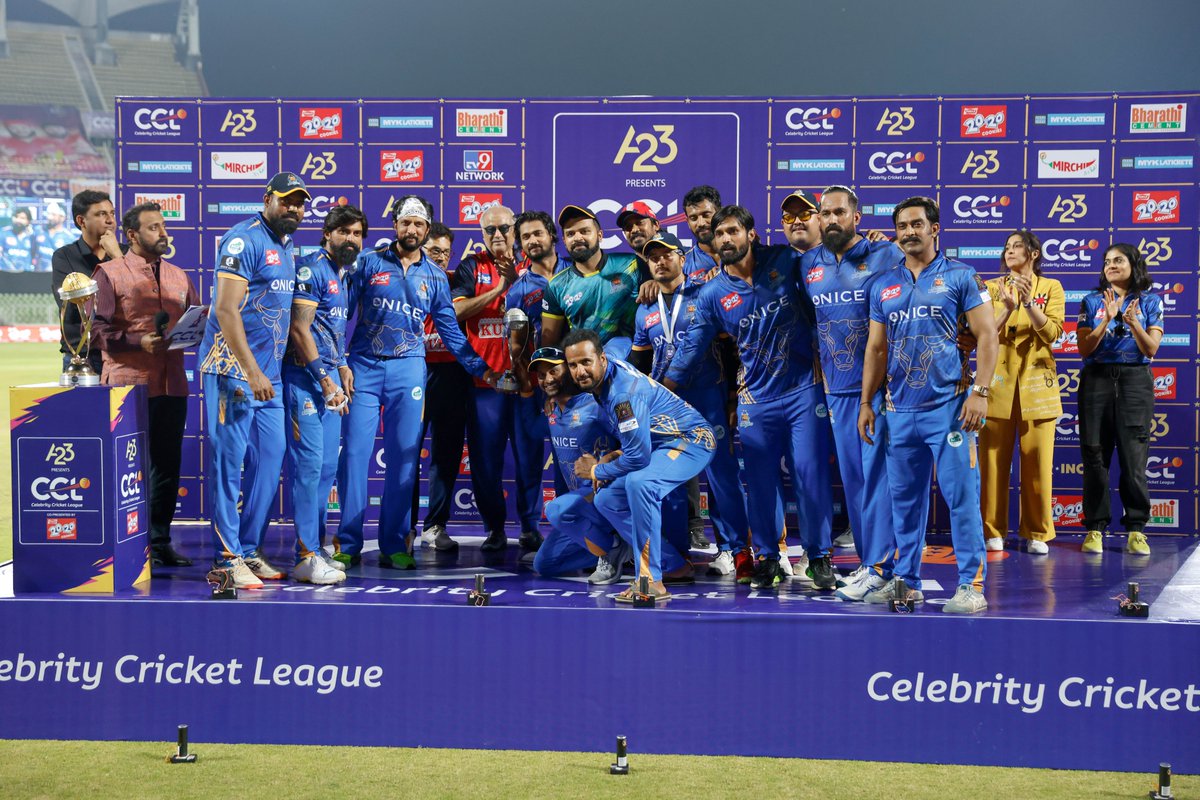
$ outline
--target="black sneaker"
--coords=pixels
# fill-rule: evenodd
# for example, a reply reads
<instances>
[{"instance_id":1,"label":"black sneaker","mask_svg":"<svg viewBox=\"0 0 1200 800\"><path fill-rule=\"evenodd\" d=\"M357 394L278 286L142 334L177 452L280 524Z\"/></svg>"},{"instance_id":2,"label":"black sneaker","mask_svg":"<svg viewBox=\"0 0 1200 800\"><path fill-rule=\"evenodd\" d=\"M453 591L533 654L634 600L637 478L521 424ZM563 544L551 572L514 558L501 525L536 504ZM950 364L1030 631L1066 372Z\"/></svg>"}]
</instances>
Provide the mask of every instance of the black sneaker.
<instances>
[{"instance_id":1,"label":"black sneaker","mask_svg":"<svg viewBox=\"0 0 1200 800\"><path fill-rule=\"evenodd\" d=\"M831 590L836 587L837 577L832 568L829 555L810 561L810 576L816 588L823 590Z\"/></svg>"},{"instance_id":2,"label":"black sneaker","mask_svg":"<svg viewBox=\"0 0 1200 800\"><path fill-rule=\"evenodd\" d=\"M690 529L690 549L704 549L709 547L710 543L707 539L704 532L703 527L698 527Z\"/></svg>"},{"instance_id":3,"label":"black sneaker","mask_svg":"<svg viewBox=\"0 0 1200 800\"><path fill-rule=\"evenodd\" d=\"M481 545L480 550L484 552L496 552L505 550L507 547L507 535L502 531L492 531L487 537Z\"/></svg>"},{"instance_id":4,"label":"black sneaker","mask_svg":"<svg viewBox=\"0 0 1200 800\"><path fill-rule=\"evenodd\" d=\"M519 544L522 549L529 551L537 551L543 543L543 536L537 531L531 530L521 532L519 539Z\"/></svg>"},{"instance_id":5,"label":"black sneaker","mask_svg":"<svg viewBox=\"0 0 1200 800\"><path fill-rule=\"evenodd\" d=\"M781 582L781 572L778 559L769 559L760 557L756 562L753 574L750 580L750 588L757 590L774 588Z\"/></svg>"}]
</instances>

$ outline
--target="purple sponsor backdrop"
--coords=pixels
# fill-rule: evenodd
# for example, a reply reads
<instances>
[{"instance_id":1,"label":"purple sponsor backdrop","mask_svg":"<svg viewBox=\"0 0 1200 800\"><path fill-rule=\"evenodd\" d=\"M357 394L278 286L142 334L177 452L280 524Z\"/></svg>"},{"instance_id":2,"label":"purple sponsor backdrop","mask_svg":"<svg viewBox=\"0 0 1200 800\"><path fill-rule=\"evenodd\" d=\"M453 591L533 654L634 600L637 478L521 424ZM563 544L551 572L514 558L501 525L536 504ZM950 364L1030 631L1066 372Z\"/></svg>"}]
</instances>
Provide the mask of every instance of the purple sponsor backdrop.
<instances>
[{"instance_id":1,"label":"purple sponsor backdrop","mask_svg":"<svg viewBox=\"0 0 1200 800\"><path fill-rule=\"evenodd\" d=\"M1058 349L1065 404L1073 413L1079 363L1073 328L1080 297L1096 282L1105 245L1126 240L1140 247L1167 303L1167 335L1155 366L1162 424L1152 452L1155 493L1178 492L1178 530L1196 531L1197 270L1200 265L1197 100L1193 95L1096 95L1069 96L834 98L600 98L457 100L119 98L117 151L119 196L123 204L145 195L180 205L168 224L175 239L175 261L190 269L203 297L209 296L215 244L221 233L258 209L265 174L283 168L303 174L315 200L297 238L301 246L315 246L323 214L340 202L358 204L369 217L372 243L389 239L388 213L395 198L410 191L424 196L455 233L458 258L481 246L477 217L491 203L555 212L567 202L592 207L605 229L607 248L624 248L614 215L623 204L640 199L656 210L664 226L691 244L680 201L691 186L706 182L751 210L766 241L781 241L775 203L795 187L818 191L831 183L847 183L860 191L865 228L888 230L894 203L919 192L940 201L946 252L977 267L985 278L997 274L1005 231L1031 227L1044 239L1044 268L1067 289L1067 329ZM191 413L185 455L181 517L202 516L199 414ZM1055 486L1067 497L1079 494L1078 447L1070 433L1060 435ZM475 519L468 473L463 472L455 493L455 519ZM372 463L372 500L377 504L383 467ZM510 468L504 478L514 519Z\"/></svg>"}]
</instances>

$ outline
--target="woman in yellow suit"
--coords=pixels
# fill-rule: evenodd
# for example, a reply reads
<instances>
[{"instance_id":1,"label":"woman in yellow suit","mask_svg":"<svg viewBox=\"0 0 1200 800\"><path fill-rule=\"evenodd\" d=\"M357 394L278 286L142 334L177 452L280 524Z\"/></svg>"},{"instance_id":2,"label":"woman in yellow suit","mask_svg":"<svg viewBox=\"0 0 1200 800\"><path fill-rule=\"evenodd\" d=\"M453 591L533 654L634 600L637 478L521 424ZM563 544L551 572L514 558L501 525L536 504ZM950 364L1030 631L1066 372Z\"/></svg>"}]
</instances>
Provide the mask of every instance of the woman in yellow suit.
<instances>
[{"instance_id":1,"label":"woman in yellow suit","mask_svg":"<svg viewBox=\"0 0 1200 800\"><path fill-rule=\"evenodd\" d=\"M1022 229L1009 235L1001 260L1005 274L986 282L993 304L1000 347L985 425L979 435L982 489L981 500L987 550L1003 550L1009 515L1009 489L1014 442L1018 443L1020 484L1019 535L1028 553L1048 554L1047 542L1056 537L1051 509L1055 428L1062 411L1056 367L1052 346L1063 330L1065 297L1061 282L1041 275L1041 244L1036 234Z\"/></svg>"}]
</instances>

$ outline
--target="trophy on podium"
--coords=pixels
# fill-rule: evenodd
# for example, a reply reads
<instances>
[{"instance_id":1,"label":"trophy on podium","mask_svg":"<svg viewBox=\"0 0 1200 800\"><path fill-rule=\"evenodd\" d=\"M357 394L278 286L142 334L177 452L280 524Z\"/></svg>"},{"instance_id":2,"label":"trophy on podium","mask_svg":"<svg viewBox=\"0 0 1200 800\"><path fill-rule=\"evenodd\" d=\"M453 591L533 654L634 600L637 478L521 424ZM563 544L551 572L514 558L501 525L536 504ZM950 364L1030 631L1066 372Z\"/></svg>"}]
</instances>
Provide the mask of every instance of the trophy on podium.
<instances>
[{"instance_id":1,"label":"trophy on podium","mask_svg":"<svg viewBox=\"0 0 1200 800\"><path fill-rule=\"evenodd\" d=\"M58 291L59 296L63 302L60 311L60 325L64 341L72 355L71 360L59 379L59 386L99 386L100 378L91 368L87 360L87 355L90 349L90 336L95 315L95 298L98 292L98 286L95 280L83 273L74 272L67 275ZM78 343L72 343L67 336L65 315L69 306L74 306L81 319L80 337Z\"/></svg>"},{"instance_id":2,"label":"trophy on podium","mask_svg":"<svg viewBox=\"0 0 1200 800\"><path fill-rule=\"evenodd\" d=\"M528 332L529 320L527 314L520 308L514 307L507 310L504 317L504 327L505 337L508 342L511 359L514 369L522 355L528 342ZM520 381L516 375L513 368L509 368L498 380L496 386L499 391L507 393L519 393L521 386ZM512 334L517 333L522 341L521 346L514 346Z\"/></svg>"}]
</instances>

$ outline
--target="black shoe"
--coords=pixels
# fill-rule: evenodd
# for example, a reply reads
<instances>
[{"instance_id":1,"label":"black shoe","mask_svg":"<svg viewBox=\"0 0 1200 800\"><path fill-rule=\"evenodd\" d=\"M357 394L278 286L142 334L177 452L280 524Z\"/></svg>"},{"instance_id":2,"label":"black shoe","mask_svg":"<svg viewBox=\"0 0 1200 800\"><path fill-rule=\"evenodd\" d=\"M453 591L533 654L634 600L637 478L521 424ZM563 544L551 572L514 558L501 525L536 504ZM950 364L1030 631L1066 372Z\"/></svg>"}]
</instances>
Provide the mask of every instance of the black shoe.
<instances>
[{"instance_id":1,"label":"black shoe","mask_svg":"<svg viewBox=\"0 0 1200 800\"><path fill-rule=\"evenodd\" d=\"M499 552L507 549L507 539L506 534L502 531L492 531L487 537L481 545L480 550L484 552Z\"/></svg>"},{"instance_id":2,"label":"black shoe","mask_svg":"<svg viewBox=\"0 0 1200 800\"><path fill-rule=\"evenodd\" d=\"M698 527L690 530L690 549L703 549L708 548L710 544L705 535L702 527Z\"/></svg>"},{"instance_id":3,"label":"black shoe","mask_svg":"<svg viewBox=\"0 0 1200 800\"><path fill-rule=\"evenodd\" d=\"M833 570L829 555L821 558L810 561L811 578L816 588L823 590L830 590L834 589L836 585L837 577Z\"/></svg>"},{"instance_id":4,"label":"black shoe","mask_svg":"<svg viewBox=\"0 0 1200 800\"><path fill-rule=\"evenodd\" d=\"M523 531L520 535L519 540L519 544L522 549L533 552L537 551L543 543L544 539L540 532L531 530L532 531Z\"/></svg>"},{"instance_id":5,"label":"black shoe","mask_svg":"<svg viewBox=\"0 0 1200 800\"><path fill-rule=\"evenodd\" d=\"M758 558L750 582L750 587L757 590L774 588L781 582L782 574L777 559Z\"/></svg>"},{"instance_id":6,"label":"black shoe","mask_svg":"<svg viewBox=\"0 0 1200 800\"><path fill-rule=\"evenodd\" d=\"M152 546L151 551L151 566L180 567L192 566L194 562L176 551L169 542L166 544Z\"/></svg>"}]
</instances>

